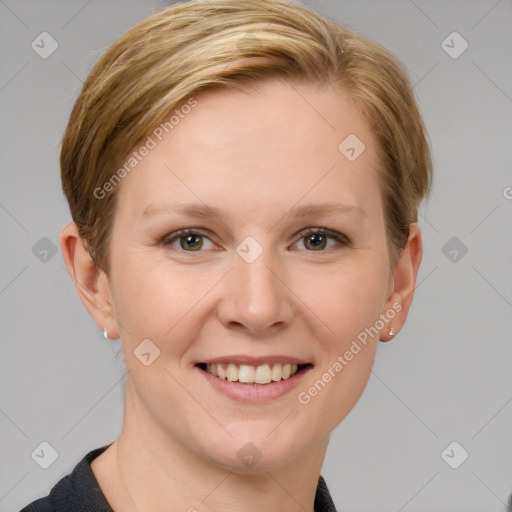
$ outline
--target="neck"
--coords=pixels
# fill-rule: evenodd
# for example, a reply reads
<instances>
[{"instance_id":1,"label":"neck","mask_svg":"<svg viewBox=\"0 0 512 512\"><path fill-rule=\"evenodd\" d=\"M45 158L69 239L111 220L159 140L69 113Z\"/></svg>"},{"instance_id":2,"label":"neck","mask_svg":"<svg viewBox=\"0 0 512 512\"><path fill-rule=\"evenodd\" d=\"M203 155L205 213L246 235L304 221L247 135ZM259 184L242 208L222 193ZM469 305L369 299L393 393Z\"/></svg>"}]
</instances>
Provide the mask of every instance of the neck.
<instances>
[{"instance_id":1,"label":"neck","mask_svg":"<svg viewBox=\"0 0 512 512\"><path fill-rule=\"evenodd\" d=\"M236 511L259 512L263 510L270 512L286 510L290 512L313 512L317 484L328 441L328 437L307 453L298 456L283 466L267 468L257 472L237 472L221 467L205 455L199 454L171 439L168 433L155 431L154 425L148 425L141 414L131 414L126 410L122 435L104 454L103 469L96 463L96 476L108 475L108 483L103 479L102 489L113 510L126 512L173 511L201 512Z\"/></svg>"}]
</instances>

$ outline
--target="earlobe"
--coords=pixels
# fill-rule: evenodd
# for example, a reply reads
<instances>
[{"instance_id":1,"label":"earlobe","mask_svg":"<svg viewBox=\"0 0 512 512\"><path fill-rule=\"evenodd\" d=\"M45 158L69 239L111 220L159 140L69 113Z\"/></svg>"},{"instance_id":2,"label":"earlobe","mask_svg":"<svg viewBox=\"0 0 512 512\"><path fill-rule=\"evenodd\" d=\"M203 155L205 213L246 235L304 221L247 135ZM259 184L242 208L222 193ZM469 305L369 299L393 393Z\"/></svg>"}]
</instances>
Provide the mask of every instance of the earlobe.
<instances>
[{"instance_id":1,"label":"earlobe","mask_svg":"<svg viewBox=\"0 0 512 512\"><path fill-rule=\"evenodd\" d=\"M390 341L400 331L406 320L413 300L417 276L422 257L422 241L420 229L418 223L411 223L408 240L401 254L393 275L392 285L392 289L386 301L383 313L385 315L393 310L394 314L380 334L380 341Z\"/></svg>"},{"instance_id":2,"label":"earlobe","mask_svg":"<svg viewBox=\"0 0 512 512\"><path fill-rule=\"evenodd\" d=\"M71 222L62 228L60 235L60 243L65 265L83 304L102 333L106 327L108 331L108 337L114 339L119 337L118 328L115 316L107 278L104 273L96 267L79 233L76 223Z\"/></svg>"}]
</instances>

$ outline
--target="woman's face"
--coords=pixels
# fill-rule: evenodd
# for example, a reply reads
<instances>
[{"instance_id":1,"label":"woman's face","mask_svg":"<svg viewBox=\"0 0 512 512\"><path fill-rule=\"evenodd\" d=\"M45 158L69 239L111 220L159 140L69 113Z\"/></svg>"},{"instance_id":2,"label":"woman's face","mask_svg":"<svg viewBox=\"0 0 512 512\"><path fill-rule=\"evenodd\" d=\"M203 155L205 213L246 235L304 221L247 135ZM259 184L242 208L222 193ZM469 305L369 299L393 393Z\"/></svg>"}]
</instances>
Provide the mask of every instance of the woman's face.
<instances>
[{"instance_id":1,"label":"woman's face","mask_svg":"<svg viewBox=\"0 0 512 512\"><path fill-rule=\"evenodd\" d=\"M225 89L208 90L196 95L197 105L159 141L121 183L112 234L110 292L128 371L126 416L136 417L140 434L168 440L211 462L238 471L271 468L324 447L331 430L348 414L365 388L372 366L379 334L402 325L404 312L398 314L388 258L383 210L376 170L376 142L364 117L340 91L274 81L262 83L259 92L247 94ZM227 372L229 381L207 372ZM298 373L284 380L297 367Z\"/></svg>"}]
</instances>

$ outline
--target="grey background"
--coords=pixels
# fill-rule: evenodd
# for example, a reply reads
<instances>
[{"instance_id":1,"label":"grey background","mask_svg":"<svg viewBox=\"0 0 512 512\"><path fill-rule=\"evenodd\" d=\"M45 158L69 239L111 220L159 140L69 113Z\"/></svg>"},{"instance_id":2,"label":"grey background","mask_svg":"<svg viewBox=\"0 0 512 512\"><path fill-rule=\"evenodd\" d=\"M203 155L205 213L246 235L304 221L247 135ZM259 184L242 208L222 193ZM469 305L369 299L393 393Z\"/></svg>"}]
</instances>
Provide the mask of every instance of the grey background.
<instances>
[{"instance_id":1,"label":"grey background","mask_svg":"<svg viewBox=\"0 0 512 512\"><path fill-rule=\"evenodd\" d=\"M505 0L425 1L319 0L308 4L382 43L404 62L413 81L432 141L436 176L432 199L422 206L420 222L424 239L424 253L415 300L406 326L392 342L379 345L375 367L362 399L333 433L323 472L338 508L346 512L370 511L504 511L512 486L512 349L510 345L512 296L511 253L512 163L512 3ZM115 440L121 431L123 410L123 371L119 342L105 340L84 309L64 267L58 237L62 225L71 219L61 191L58 162L60 142L71 107L93 62L119 34L166 3L137 0L74 0L70 1L0 0L0 222L2 239L0 247L0 433L0 512L14 511L48 492L58 479L69 473L86 452ZM42 59L30 46L42 31L48 31L60 46L48 59ZM54 447L59 457L48 469L42 469L30 455L44 440ZM458 469L451 469L440 454L454 440L470 454ZM440 44L455 30L470 44L458 58L450 57ZM461 50L461 40L447 41L454 51ZM453 462L460 456L458 449L450 453Z\"/></svg>"}]
</instances>

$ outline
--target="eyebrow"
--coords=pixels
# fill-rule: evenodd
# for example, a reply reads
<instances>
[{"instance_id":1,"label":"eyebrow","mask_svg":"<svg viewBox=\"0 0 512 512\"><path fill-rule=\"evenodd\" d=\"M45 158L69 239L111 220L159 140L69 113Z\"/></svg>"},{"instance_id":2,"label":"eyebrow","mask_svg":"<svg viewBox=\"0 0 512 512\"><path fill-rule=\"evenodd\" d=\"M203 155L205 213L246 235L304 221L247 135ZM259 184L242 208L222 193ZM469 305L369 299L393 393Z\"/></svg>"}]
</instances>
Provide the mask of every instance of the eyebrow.
<instances>
[{"instance_id":1,"label":"eyebrow","mask_svg":"<svg viewBox=\"0 0 512 512\"><path fill-rule=\"evenodd\" d=\"M192 218L202 219L214 216L222 220L228 215L220 209L215 207L209 207L203 204L195 203L181 203L174 205L149 205L142 213L143 216L153 216L163 214L176 214ZM366 212L358 206L354 205L338 203L327 203L323 204L308 204L293 208L286 212L281 218L288 216L300 218L302 217L319 215L330 216L341 214L354 214L362 217L366 217Z\"/></svg>"}]
</instances>

